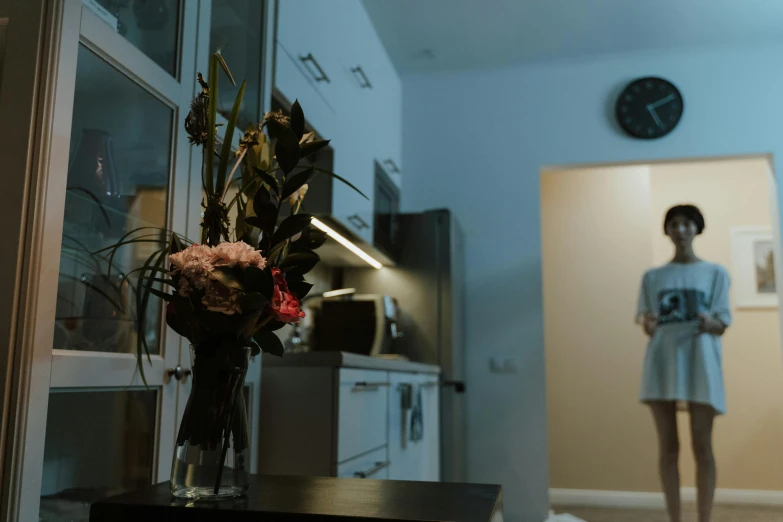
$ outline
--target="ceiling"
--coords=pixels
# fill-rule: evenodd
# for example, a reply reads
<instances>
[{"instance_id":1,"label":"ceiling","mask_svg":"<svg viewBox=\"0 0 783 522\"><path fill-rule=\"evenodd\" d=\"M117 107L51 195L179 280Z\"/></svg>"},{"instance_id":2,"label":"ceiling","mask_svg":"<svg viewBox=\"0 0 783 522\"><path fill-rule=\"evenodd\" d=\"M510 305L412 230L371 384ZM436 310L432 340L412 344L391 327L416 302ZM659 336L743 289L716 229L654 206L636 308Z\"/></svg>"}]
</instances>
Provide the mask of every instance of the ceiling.
<instances>
[{"instance_id":1,"label":"ceiling","mask_svg":"<svg viewBox=\"0 0 783 522\"><path fill-rule=\"evenodd\" d=\"M755 45L783 40L783 0L362 0L399 73L403 75L420 72L509 66L515 64L579 58L596 54L692 47Z\"/></svg>"}]
</instances>

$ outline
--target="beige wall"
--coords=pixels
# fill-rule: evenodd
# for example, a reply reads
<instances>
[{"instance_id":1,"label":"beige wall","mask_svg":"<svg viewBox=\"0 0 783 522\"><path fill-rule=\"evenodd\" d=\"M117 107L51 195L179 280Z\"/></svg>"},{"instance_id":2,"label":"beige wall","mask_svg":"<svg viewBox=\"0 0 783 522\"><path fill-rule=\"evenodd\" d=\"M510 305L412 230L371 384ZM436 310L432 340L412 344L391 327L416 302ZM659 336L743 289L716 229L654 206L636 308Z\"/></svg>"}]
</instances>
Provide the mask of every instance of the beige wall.
<instances>
[{"instance_id":1,"label":"beige wall","mask_svg":"<svg viewBox=\"0 0 783 522\"><path fill-rule=\"evenodd\" d=\"M735 226L771 226L767 162L760 159L547 172L542 177L543 273L551 488L645 491L659 491L655 465L655 433L648 411L637 401L645 338L632 322L640 278L645 269L668 261L672 247L662 232L662 217L671 204L695 202L704 212L708 228L695 245L700 256L730 268L729 229ZM729 414L716 422L715 443L719 469L719 488L783 490L783 387L783 366L778 318L776 310L735 310L735 322L724 340L724 366ZM683 486L693 486L693 465L686 413L679 417L683 451L681 461Z\"/></svg>"}]
</instances>

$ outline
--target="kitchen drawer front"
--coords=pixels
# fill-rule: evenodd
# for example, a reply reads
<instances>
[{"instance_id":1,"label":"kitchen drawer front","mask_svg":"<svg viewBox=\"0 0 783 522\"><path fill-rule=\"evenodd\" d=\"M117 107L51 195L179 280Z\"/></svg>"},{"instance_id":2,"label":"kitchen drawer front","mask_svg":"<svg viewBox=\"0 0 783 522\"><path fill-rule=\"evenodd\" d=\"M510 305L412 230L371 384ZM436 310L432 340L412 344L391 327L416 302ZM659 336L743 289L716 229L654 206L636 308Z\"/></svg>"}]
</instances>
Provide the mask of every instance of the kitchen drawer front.
<instances>
[{"instance_id":1,"label":"kitchen drawer front","mask_svg":"<svg viewBox=\"0 0 783 522\"><path fill-rule=\"evenodd\" d=\"M367 370L337 369L339 386L338 392L337 457L336 462L341 463L387 444L387 422L389 379L387 372Z\"/></svg>"},{"instance_id":2,"label":"kitchen drawer front","mask_svg":"<svg viewBox=\"0 0 783 522\"><path fill-rule=\"evenodd\" d=\"M386 446L364 455L354 458L337 466L337 477L344 478L389 479L389 464Z\"/></svg>"}]
</instances>

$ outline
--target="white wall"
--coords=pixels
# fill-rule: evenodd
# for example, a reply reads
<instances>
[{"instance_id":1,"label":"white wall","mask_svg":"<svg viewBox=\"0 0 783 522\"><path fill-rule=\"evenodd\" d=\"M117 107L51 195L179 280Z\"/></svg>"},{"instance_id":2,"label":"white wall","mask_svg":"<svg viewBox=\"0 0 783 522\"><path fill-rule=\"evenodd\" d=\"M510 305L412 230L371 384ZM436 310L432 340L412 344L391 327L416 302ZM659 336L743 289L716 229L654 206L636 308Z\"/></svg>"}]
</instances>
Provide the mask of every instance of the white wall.
<instances>
[{"instance_id":1,"label":"white wall","mask_svg":"<svg viewBox=\"0 0 783 522\"><path fill-rule=\"evenodd\" d=\"M548 481L541 283L539 172L544 165L584 164L768 153L776 154L776 171L780 172L783 144L783 69L780 65L783 47L713 51L699 50L611 56L575 63L540 65L504 70L411 76L404 80L404 141L405 173L403 207L409 211L447 205L454 211L466 231L466 326L469 414L469 478L474 481L502 483L505 488L507 518L515 522L540 522L546 518ZM615 94L632 78L656 74L672 80L682 91L686 110L680 126L668 137L652 142L630 140L619 133L611 118ZM489 374L488 356L515 357L519 370L516 374Z\"/></svg>"}]
</instances>

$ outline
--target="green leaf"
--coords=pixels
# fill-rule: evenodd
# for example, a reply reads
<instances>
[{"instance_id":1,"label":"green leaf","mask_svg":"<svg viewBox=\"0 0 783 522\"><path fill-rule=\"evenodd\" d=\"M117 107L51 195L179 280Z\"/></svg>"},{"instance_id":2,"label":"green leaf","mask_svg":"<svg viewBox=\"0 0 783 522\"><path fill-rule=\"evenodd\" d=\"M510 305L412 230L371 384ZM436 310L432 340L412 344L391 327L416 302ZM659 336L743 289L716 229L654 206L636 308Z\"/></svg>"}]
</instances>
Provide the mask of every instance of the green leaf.
<instances>
[{"instance_id":1,"label":"green leaf","mask_svg":"<svg viewBox=\"0 0 783 522\"><path fill-rule=\"evenodd\" d=\"M317 168L314 170L318 173L326 175L338 180L345 184L351 188L363 197L368 200L370 199L366 195L350 182L344 178L332 172L322 169Z\"/></svg>"},{"instance_id":2,"label":"green leaf","mask_svg":"<svg viewBox=\"0 0 783 522\"><path fill-rule=\"evenodd\" d=\"M261 353L261 350L259 346L255 341L256 340L252 340L248 343L251 348L251 354L250 352L251 357L255 357Z\"/></svg>"},{"instance_id":3,"label":"green leaf","mask_svg":"<svg viewBox=\"0 0 783 522\"><path fill-rule=\"evenodd\" d=\"M271 300L274 288L274 284L271 272L254 267L249 267L244 270L243 277L243 281L246 292L256 292Z\"/></svg>"},{"instance_id":4,"label":"green leaf","mask_svg":"<svg viewBox=\"0 0 783 522\"><path fill-rule=\"evenodd\" d=\"M255 292L253 293L245 293L239 297L238 301L243 313L248 313L252 311L256 311L263 310L269 303L268 299L260 293Z\"/></svg>"},{"instance_id":5,"label":"green leaf","mask_svg":"<svg viewBox=\"0 0 783 522\"><path fill-rule=\"evenodd\" d=\"M173 297L171 293L164 292L155 288L149 288L149 292L153 295L154 295L167 302L171 301Z\"/></svg>"},{"instance_id":6,"label":"green leaf","mask_svg":"<svg viewBox=\"0 0 783 522\"><path fill-rule=\"evenodd\" d=\"M258 310L247 316L242 316L237 327L237 338L241 339L245 342L252 338L258 320L261 314L261 310Z\"/></svg>"},{"instance_id":7,"label":"green leaf","mask_svg":"<svg viewBox=\"0 0 783 522\"><path fill-rule=\"evenodd\" d=\"M169 249L169 254L175 254L185 249L186 248L177 234L172 233L171 242Z\"/></svg>"},{"instance_id":8,"label":"green leaf","mask_svg":"<svg viewBox=\"0 0 783 522\"><path fill-rule=\"evenodd\" d=\"M220 61L217 54L213 54L210 61L208 79L209 86L207 136L207 143L203 150L203 156L204 190L208 196L214 195L214 164L216 133L216 121L218 92L218 69Z\"/></svg>"},{"instance_id":9,"label":"green leaf","mask_svg":"<svg viewBox=\"0 0 783 522\"><path fill-rule=\"evenodd\" d=\"M308 294L314 285L310 283L303 281L289 281L288 283L290 291L300 300L304 299Z\"/></svg>"},{"instance_id":10,"label":"green leaf","mask_svg":"<svg viewBox=\"0 0 783 522\"><path fill-rule=\"evenodd\" d=\"M216 56L219 63L225 73L233 85L236 86L236 83L230 71L228 66L223 57L221 53L215 53L214 56Z\"/></svg>"},{"instance_id":11,"label":"green leaf","mask_svg":"<svg viewBox=\"0 0 783 522\"><path fill-rule=\"evenodd\" d=\"M247 223L260 229L266 234L271 235L278 220L279 209L276 203L273 201L269 192L265 187L260 187L255 194L253 201L253 210L257 219Z\"/></svg>"},{"instance_id":12,"label":"green leaf","mask_svg":"<svg viewBox=\"0 0 783 522\"><path fill-rule=\"evenodd\" d=\"M330 140L315 140L310 142L300 143L300 149L301 153L300 154L301 158L305 158L311 155L325 147L330 143Z\"/></svg>"},{"instance_id":13,"label":"green leaf","mask_svg":"<svg viewBox=\"0 0 783 522\"><path fill-rule=\"evenodd\" d=\"M284 174L287 175L296 167L300 159L300 148L298 140L292 131L287 127L283 125L275 125L275 132L277 140L275 144L275 156Z\"/></svg>"},{"instance_id":14,"label":"green leaf","mask_svg":"<svg viewBox=\"0 0 783 522\"><path fill-rule=\"evenodd\" d=\"M302 275L306 274L316 266L320 260L320 257L314 252L306 250L290 253L285 257L280 267L286 269L286 272L290 271L294 271Z\"/></svg>"},{"instance_id":15,"label":"green leaf","mask_svg":"<svg viewBox=\"0 0 783 522\"><path fill-rule=\"evenodd\" d=\"M288 198L303 186L311 181L315 174L313 165L290 177L286 182L281 195L281 200L285 200Z\"/></svg>"},{"instance_id":16,"label":"green leaf","mask_svg":"<svg viewBox=\"0 0 783 522\"><path fill-rule=\"evenodd\" d=\"M279 184L279 180L273 175L267 172L260 169L254 169L254 171L261 179L265 183L273 190L274 190L278 193L280 188Z\"/></svg>"},{"instance_id":17,"label":"green leaf","mask_svg":"<svg viewBox=\"0 0 783 522\"><path fill-rule=\"evenodd\" d=\"M241 270L236 270L230 267L216 267L210 274L211 277L225 286L225 287L242 291L244 290L244 286L242 283L242 277Z\"/></svg>"},{"instance_id":18,"label":"green leaf","mask_svg":"<svg viewBox=\"0 0 783 522\"><path fill-rule=\"evenodd\" d=\"M290 111L290 115L291 129L294 134L299 141L302 137L305 129L305 120L303 111L297 99L293 104Z\"/></svg>"},{"instance_id":19,"label":"green leaf","mask_svg":"<svg viewBox=\"0 0 783 522\"><path fill-rule=\"evenodd\" d=\"M304 230L300 239L293 243L292 247L292 251L309 250L315 250L321 247L325 242L328 237L326 233L323 231L314 227L309 227Z\"/></svg>"},{"instance_id":20,"label":"green leaf","mask_svg":"<svg viewBox=\"0 0 783 522\"><path fill-rule=\"evenodd\" d=\"M283 222L282 222L273 236L271 243L274 246L288 239L297 234L310 225L313 216L309 214L301 213L287 217Z\"/></svg>"},{"instance_id":21,"label":"green leaf","mask_svg":"<svg viewBox=\"0 0 783 522\"><path fill-rule=\"evenodd\" d=\"M284 353L284 347L278 336L268 329L264 329L253 336L253 338L258 344L263 352L282 357Z\"/></svg>"},{"instance_id":22,"label":"green leaf","mask_svg":"<svg viewBox=\"0 0 783 522\"><path fill-rule=\"evenodd\" d=\"M223 195L227 175L229 158L233 157L232 153L233 137L239 115L241 104L246 86L246 79L242 84L236 97L234 103L225 131L222 150L219 163L217 176L216 193L221 196Z\"/></svg>"}]
</instances>

